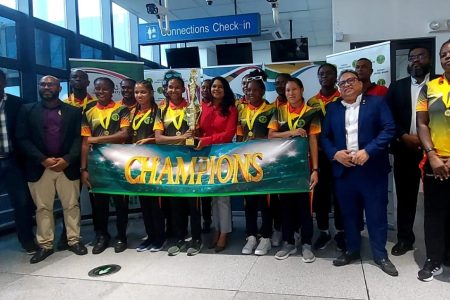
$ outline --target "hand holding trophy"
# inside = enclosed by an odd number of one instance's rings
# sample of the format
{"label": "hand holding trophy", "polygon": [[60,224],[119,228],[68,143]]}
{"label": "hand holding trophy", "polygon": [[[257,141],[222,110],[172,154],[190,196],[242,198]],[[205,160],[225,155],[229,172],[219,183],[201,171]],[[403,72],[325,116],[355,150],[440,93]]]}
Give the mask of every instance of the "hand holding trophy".
{"label": "hand holding trophy", "polygon": [[[186,117],[189,128],[192,132],[195,132],[196,127],[200,114],[200,107],[197,95],[197,87],[198,69],[192,69],[191,72],[188,85],[189,93],[189,103],[186,109]],[[186,139],[185,145],[189,146],[195,146],[195,137],[193,136]]]}

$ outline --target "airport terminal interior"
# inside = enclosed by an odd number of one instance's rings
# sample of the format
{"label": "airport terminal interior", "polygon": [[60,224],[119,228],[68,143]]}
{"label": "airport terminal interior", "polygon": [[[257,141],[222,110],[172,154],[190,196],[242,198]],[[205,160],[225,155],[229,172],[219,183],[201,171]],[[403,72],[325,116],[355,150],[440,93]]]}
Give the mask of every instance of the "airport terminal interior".
{"label": "airport terminal interior", "polygon": [[[432,74],[442,74],[443,70],[438,55],[440,46],[450,38],[449,0],[356,1],[352,0],[0,0],[0,67],[6,75],[5,93],[21,97],[25,104],[39,101],[39,81],[47,74],[61,79],[60,99],[66,98],[70,91],[71,60],[140,62],[145,73],[191,68],[214,70],[228,66],[268,66],[279,63],[287,65],[286,70],[297,64],[318,66],[328,60],[327,56],[358,48],[390,41],[388,82],[407,77],[408,49],[418,44],[429,48],[432,56]],[[389,256],[399,272],[399,277],[387,276],[373,261],[367,228],[362,231],[361,258],[345,267],[334,267],[332,261],[341,254],[333,240],[325,249],[315,251],[316,261],[304,264],[300,250],[283,261],[273,258],[279,247],[273,247],[265,256],[243,255],[241,251],[246,238],[246,222],[242,196],[232,197],[232,230],[225,250],[218,253],[207,247],[213,240],[213,232],[201,233],[204,246],[199,254],[192,256],[181,253],[173,258],[167,255],[167,248],[176,240],[169,240],[160,252],[137,252],[136,248],[147,237],[137,199],[130,212],[127,232],[128,244],[125,252],[115,253],[111,246],[98,256],[91,254],[95,238],[89,203],[82,200],[81,238],[88,250],[88,255],[78,256],[69,251],[57,251],[42,262],[30,264],[30,256],[22,248],[16,236],[14,214],[6,187],[2,184],[0,188],[0,299],[332,299],[450,299],[450,267],[445,266],[442,274],[430,282],[418,281],[417,274],[425,260],[423,187],[419,192],[414,227],[415,238],[414,249],[401,256]],[[389,176],[388,237],[386,248],[389,254],[397,241],[396,193],[391,172]],[[62,232],[62,208],[57,200],[55,206],[56,226],[54,235],[56,244]],[[115,236],[115,214],[111,213],[109,225],[111,235]],[[320,232],[314,221],[314,241]],[[312,86],[319,87],[315,73]],[[316,91],[305,91],[305,95],[315,95]],[[101,269],[93,270],[104,265],[114,265]],[[86,188],[81,193],[86,200]],[[188,33],[195,37],[182,38]],[[350,60],[348,68],[355,67]],[[334,223],[330,212],[330,225]],[[336,230],[331,226],[331,236]]]}

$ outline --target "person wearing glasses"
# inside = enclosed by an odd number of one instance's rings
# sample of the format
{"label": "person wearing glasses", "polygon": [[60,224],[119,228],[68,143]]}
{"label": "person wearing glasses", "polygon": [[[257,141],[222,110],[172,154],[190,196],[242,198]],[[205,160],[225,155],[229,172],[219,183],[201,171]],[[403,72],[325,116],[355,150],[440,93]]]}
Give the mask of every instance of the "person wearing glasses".
{"label": "person wearing glasses", "polygon": [[[313,190],[318,181],[318,139],[317,137],[321,130],[320,123],[320,109],[311,107],[307,105],[303,97],[303,83],[297,78],[289,78],[286,84],[286,96],[288,101],[286,105],[282,105],[274,113],[268,127],[269,129],[268,138],[277,138],[306,137],[308,134],[309,144],[309,151],[312,166],[310,178],[310,190]],[[282,213],[282,232],[283,244],[281,248],[275,255],[275,259],[282,260],[297,252],[294,234],[300,226],[302,250],[302,260],[306,263],[311,263],[315,261],[315,256],[312,250],[313,224],[309,192],[296,193],[279,194]]]}
{"label": "person wearing glasses", "polygon": [[[126,106],[121,105],[119,102],[114,102],[112,98],[115,86],[113,81],[109,78],[105,77],[98,77],[94,82],[95,93],[98,100],[96,105],[83,114],[81,129],[81,135],[83,138],[81,158],[81,178],[82,182],[86,187],[91,188],[91,184],[89,180],[88,152],[92,144],[121,144],[129,139],[130,113]],[[94,227],[96,238],[92,251],[93,254],[100,254],[109,246],[110,238],[108,231],[109,203],[112,197],[116,210],[117,217],[116,221],[117,229],[117,236],[114,245],[114,252],[119,253],[125,251],[127,247],[127,241],[126,232],[128,221],[128,197],[124,195],[113,195],[95,193],[91,194],[92,200],[92,211]]]}
{"label": "person wearing glasses", "polygon": [[430,81],[421,89],[417,102],[417,127],[418,135],[427,156],[427,161],[424,167],[424,176],[423,180],[424,190],[424,226],[426,253],[427,258],[422,269],[418,273],[418,279],[424,281],[431,281],[433,277],[442,273],[442,263],[449,264],[450,228],[450,39],[442,44],[439,52],[440,62],[445,73],[438,78]]}
{"label": "person wearing glasses", "polygon": [[[276,107],[263,98],[266,91],[264,81],[268,79],[265,72],[261,70],[256,70],[251,72],[248,78],[247,92],[248,98],[248,103],[238,105],[238,111],[237,142],[244,142],[256,139],[267,139],[268,133],[268,126]],[[271,248],[272,223],[273,223],[268,195],[263,194],[261,195],[244,195],[247,242],[242,250],[242,254],[245,254],[266,255]],[[261,229],[258,231],[258,208],[260,208],[262,220]],[[261,239],[257,240],[258,233],[261,233]]]}
{"label": "person wearing glasses", "polygon": [[44,76],[39,82],[39,93],[41,101],[25,105],[21,108],[16,130],[16,136],[20,150],[26,157],[26,179],[34,202],[36,206],[36,222],[37,226],[36,239],[40,248],[30,260],[31,264],[41,262],[53,253],[54,227],[53,206],[56,193],[62,204],[67,235],[68,249],[78,255],[87,255],[87,250],[80,240],[80,209],[78,200],[80,192],[80,164],[81,142],[80,130],[81,120],[81,110],[63,102],[58,98],[61,90],[60,80],[52,76]]}
{"label": "person wearing glasses", "polygon": [[363,84],[363,91],[365,95],[378,96],[385,96],[388,90],[385,86],[377,84],[371,81],[371,75],[373,74],[372,63],[371,59],[365,58],[359,58],[356,63],[355,70],[359,77],[359,78]]}
{"label": "person wearing glasses", "polygon": [[361,206],[365,213],[371,249],[375,263],[387,274],[393,276],[398,276],[398,271],[388,257],[386,248],[387,234],[388,174],[390,170],[388,146],[395,134],[395,125],[389,108],[383,97],[363,95],[363,82],[359,80],[357,72],[350,70],[343,70],[338,77],[338,85],[342,100],[333,102],[327,105],[326,112],[320,137],[322,149],[332,164],[335,191],[341,210],[344,223],[347,251],[333,261],[334,266],[343,266],[360,259],[360,249],[361,243],[360,224]]}
{"label": "person wearing glasses", "polygon": [[432,60],[429,49],[422,47],[414,47],[409,50],[407,71],[410,76],[392,83],[386,96],[387,102],[391,109],[396,125],[396,133],[395,138],[391,144],[390,150],[394,157],[394,175],[397,199],[397,242],[392,249],[392,255],[399,256],[404,254],[408,251],[413,250],[413,245],[415,241],[415,236],[413,231],[421,173],[419,165],[423,157],[423,152],[421,143],[417,134],[416,123],[416,110],[417,98],[421,89],[430,80],[431,62]]}
{"label": "person wearing glasses", "polygon": [[[319,181],[315,189],[313,196],[313,206],[316,216],[317,225],[320,233],[317,239],[314,243],[315,250],[321,250],[325,249],[331,240],[331,235],[329,231],[329,214],[331,211],[332,203],[334,208],[334,223],[336,231],[334,238],[338,251],[345,251],[345,241],[342,218],[339,205],[334,194],[334,189],[332,183],[332,175],[331,164],[328,160],[324,152],[319,147]],[[321,88],[317,94],[308,100],[307,105],[320,108],[324,118],[326,113],[325,109],[328,104],[336,101],[341,96],[336,86],[337,78],[337,68],[331,64],[326,63],[319,66],[317,74]]]}

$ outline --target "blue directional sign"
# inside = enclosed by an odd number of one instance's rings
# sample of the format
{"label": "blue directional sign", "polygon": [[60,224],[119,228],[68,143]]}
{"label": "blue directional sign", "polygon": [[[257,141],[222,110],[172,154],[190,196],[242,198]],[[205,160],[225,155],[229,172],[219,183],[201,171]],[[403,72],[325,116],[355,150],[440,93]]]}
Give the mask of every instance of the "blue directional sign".
{"label": "blue directional sign", "polygon": [[139,24],[139,44],[143,45],[167,43],[186,42],[204,40],[224,39],[251,36],[256,36],[261,34],[261,25],[260,16],[257,12],[250,14],[246,14],[194,19],[169,21],[170,26],[170,31],[166,33],[160,31],[158,23]]}

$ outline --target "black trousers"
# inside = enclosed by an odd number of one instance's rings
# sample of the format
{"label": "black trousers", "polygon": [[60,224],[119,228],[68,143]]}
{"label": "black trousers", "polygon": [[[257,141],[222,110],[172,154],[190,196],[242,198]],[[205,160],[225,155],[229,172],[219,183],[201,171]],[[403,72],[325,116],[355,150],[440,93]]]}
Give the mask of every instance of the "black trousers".
{"label": "black trousers", "polygon": [[419,185],[420,185],[421,171],[419,168],[419,164],[423,157],[422,152],[410,150],[404,146],[398,146],[401,148],[394,156],[394,178],[396,186],[397,202],[397,226],[398,230],[397,237],[398,240],[411,245],[415,242],[415,236],[413,231],[413,227],[415,218]]}
{"label": "black trousers", "polygon": [[97,236],[102,235],[109,236],[108,229],[109,207],[109,202],[111,198],[115,207],[116,213],[117,238],[122,240],[126,240],[126,232],[128,221],[128,207],[129,197],[124,195],[91,194],[91,198],[93,219],[94,225],[94,229],[96,232]]}
{"label": "black trousers", "polygon": [[190,215],[190,223],[191,235],[194,240],[201,240],[201,223],[200,202],[200,198],[172,197],[171,196],[170,201],[174,233],[177,240],[184,240],[188,233],[188,229],[189,217]]}
{"label": "black trousers", "polygon": [[270,238],[272,233],[272,217],[267,195],[248,195],[244,196],[245,206],[246,228],[246,233],[248,237],[252,235],[256,237],[258,233],[258,227],[257,223],[258,213],[258,206],[261,210],[262,224],[260,232],[263,238]]}
{"label": "black trousers", "polygon": [[316,215],[316,219],[319,230],[329,230],[329,213],[331,212],[332,204],[334,208],[334,222],[336,230],[343,230],[344,228],[340,207],[335,195],[333,184],[332,166],[330,162],[323,151],[319,151],[318,161],[320,170],[319,175],[319,181],[314,190],[313,199],[313,209]]}
{"label": "black trousers", "polygon": [[[450,179],[442,181],[434,178],[431,168],[428,164],[425,166],[424,187],[424,224],[425,242],[427,258],[437,264],[441,264],[444,258],[446,247],[450,246]],[[450,250],[448,247],[446,251]]]}
{"label": "black trousers", "polygon": [[290,245],[295,243],[294,236],[294,232],[300,228],[301,234],[301,240],[302,244],[311,244],[313,233],[313,222],[311,214],[311,210],[309,197],[309,193],[292,193],[288,194],[280,194],[280,198],[282,213],[282,231],[283,241],[287,241]]}
{"label": "black trousers", "polygon": [[24,249],[29,248],[35,244],[34,239],[33,225],[34,225],[33,217],[35,213],[36,208],[30,194],[29,189],[23,175],[16,162],[14,157],[9,157],[7,158],[0,159],[0,189],[5,189],[8,193],[11,204],[14,211],[14,218],[18,239]]}
{"label": "black trousers", "polygon": [[278,231],[281,231],[282,223],[282,213],[280,199],[278,194],[273,194],[271,195],[270,196],[270,207],[273,220],[273,228]]}
{"label": "black trousers", "polygon": [[158,244],[162,244],[165,240],[165,233],[164,214],[161,205],[159,197],[139,196],[139,199],[143,216],[144,224],[148,238],[152,243]]}
{"label": "black trousers", "polygon": [[202,198],[201,199],[201,208],[204,225],[206,225],[210,226],[212,222],[211,215],[211,201],[212,201],[211,197],[204,197]]}

